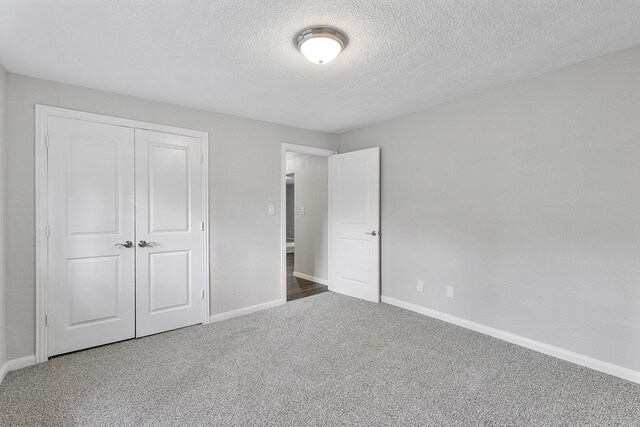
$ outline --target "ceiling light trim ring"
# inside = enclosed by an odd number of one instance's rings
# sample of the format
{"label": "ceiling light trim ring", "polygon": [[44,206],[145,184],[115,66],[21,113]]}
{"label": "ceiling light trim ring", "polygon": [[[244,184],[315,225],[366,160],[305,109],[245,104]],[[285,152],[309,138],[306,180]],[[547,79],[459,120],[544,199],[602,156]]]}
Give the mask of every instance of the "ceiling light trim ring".
{"label": "ceiling light trim ring", "polygon": [[341,46],[341,50],[345,49],[348,43],[347,36],[341,31],[335,28],[327,26],[311,26],[313,27],[308,27],[300,31],[296,36],[294,40],[295,46],[299,50],[304,42],[307,40],[318,37],[323,37],[330,38],[338,42]]}

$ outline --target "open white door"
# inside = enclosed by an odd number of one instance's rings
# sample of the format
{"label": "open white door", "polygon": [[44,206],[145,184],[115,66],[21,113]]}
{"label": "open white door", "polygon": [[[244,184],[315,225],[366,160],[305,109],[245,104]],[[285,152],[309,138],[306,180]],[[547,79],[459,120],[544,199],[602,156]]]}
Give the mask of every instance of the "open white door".
{"label": "open white door", "polygon": [[380,148],[373,148],[364,150],[330,156],[331,206],[330,220],[331,234],[330,290],[336,292],[374,302],[380,302]]}
{"label": "open white door", "polygon": [[204,220],[202,216],[202,194],[203,178],[201,169],[202,149],[199,138],[135,129],[135,143],[136,235],[136,336],[140,337],[181,327],[202,323],[202,308],[205,294],[203,288],[203,258]]}

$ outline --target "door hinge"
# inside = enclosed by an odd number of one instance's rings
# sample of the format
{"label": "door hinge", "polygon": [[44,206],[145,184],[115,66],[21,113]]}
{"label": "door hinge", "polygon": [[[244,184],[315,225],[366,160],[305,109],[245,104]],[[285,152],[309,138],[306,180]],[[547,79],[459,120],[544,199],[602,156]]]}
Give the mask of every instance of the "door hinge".
{"label": "door hinge", "polygon": [[205,291],[206,290],[202,289],[202,299],[205,299]]}
{"label": "door hinge", "polygon": [[205,231],[205,223],[203,222],[201,222],[201,231]]}
{"label": "door hinge", "polygon": [[48,327],[49,325],[48,316],[49,315],[45,314],[45,326]]}
{"label": "door hinge", "polygon": [[46,135],[45,138],[45,144],[44,144],[46,149],[50,148],[49,147],[49,135]]}
{"label": "door hinge", "polygon": [[204,154],[201,154],[201,163],[204,163]]}
{"label": "door hinge", "polygon": [[45,228],[45,235],[47,238],[50,237],[50,225],[46,225]]}

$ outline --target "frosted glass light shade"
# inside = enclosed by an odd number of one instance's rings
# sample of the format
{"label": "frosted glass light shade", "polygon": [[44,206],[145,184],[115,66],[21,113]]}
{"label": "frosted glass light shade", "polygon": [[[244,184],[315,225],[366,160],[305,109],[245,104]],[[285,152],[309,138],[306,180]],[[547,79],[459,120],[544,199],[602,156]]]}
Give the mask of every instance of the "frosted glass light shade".
{"label": "frosted glass light shade", "polygon": [[311,62],[318,64],[326,64],[332,61],[347,45],[347,38],[342,32],[336,29],[328,27],[311,27],[303,30],[297,34],[294,40],[297,47],[304,56]]}
{"label": "frosted glass light shade", "polygon": [[326,37],[317,37],[305,40],[300,47],[301,53],[310,61],[317,64],[325,64],[331,62],[339,54],[342,49],[342,47],[339,42],[334,39]]}

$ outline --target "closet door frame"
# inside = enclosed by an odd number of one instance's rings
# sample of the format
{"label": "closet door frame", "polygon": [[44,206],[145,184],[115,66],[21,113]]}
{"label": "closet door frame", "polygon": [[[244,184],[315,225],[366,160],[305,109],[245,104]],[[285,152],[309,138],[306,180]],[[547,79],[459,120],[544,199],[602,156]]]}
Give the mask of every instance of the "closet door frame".
{"label": "closet door frame", "polygon": [[48,276],[48,236],[49,232],[48,203],[48,122],[51,117],[57,117],[159,132],[198,138],[200,142],[202,151],[201,165],[202,175],[202,219],[203,225],[202,270],[202,290],[203,294],[202,315],[202,324],[208,324],[210,319],[209,314],[210,285],[209,276],[209,177],[208,132],[199,131],[157,124],[43,105],[35,104],[35,167],[36,201],[36,299],[35,321],[36,335],[36,363],[45,362],[48,358],[47,326],[48,320],[47,290]]}

